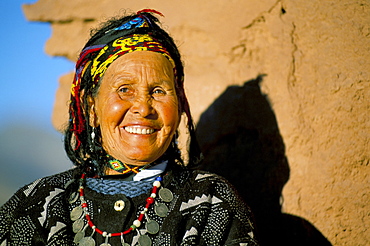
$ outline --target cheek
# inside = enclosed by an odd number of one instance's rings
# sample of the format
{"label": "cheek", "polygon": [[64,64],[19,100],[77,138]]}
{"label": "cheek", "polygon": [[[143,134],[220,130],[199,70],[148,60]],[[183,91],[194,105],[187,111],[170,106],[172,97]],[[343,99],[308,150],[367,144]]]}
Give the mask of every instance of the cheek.
{"label": "cheek", "polygon": [[173,127],[173,128],[177,128],[177,126],[179,122],[179,113],[178,104],[176,103],[171,103],[169,107],[163,107],[162,109],[164,120],[166,125],[169,125]]}
{"label": "cheek", "polygon": [[115,104],[117,105],[112,105],[111,111],[113,112],[111,113],[117,113],[122,110],[123,106],[120,104]]}
{"label": "cheek", "polygon": [[125,103],[115,101],[113,102],[107,101],[105,105],[102,107],[100,115],[101,117],[100,122],[104,125],[115,125],[119,124],[124,116],[127,109],[127,105],[125,105]]}

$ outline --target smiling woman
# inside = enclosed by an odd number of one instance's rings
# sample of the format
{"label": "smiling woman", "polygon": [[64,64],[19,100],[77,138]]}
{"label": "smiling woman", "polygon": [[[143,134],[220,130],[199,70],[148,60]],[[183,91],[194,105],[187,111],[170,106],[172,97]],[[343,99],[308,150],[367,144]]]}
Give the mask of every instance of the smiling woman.
{"label": "smiling woman", "polygon": [[[75,75],[71,90],[69,123],[65,132],[65,148],[68,156],[76,167],[68,171],[40,179],[18,191],[0,210],[0,245],[93,245],[97,243],[102,246],[119,245],[257,245],[254,235],[254,227],[251,221],[251,212],[231,185],[224,179],[214,174],[194,169],[202,159],[195,136],[193,123],[184,89],[183,67],[180,55],[174,41],[158,24],[153,14],[161,14],[153,10],[144,10],[132,15],[108,22],[92,36],[83,49],[77,62]],[[191,138],[187,166],[183,161],[177,143],[179,121],[183,114],[187,117],[187,129]]]}
{"label": "smiling woman", "polygon": [[102,140],[102,145],[108,154],[121,161],[133,165],[142,166],[153,162],[162,156],[169,146],[179,124],[179,106],[175,88],[174,79],[173,68],[170,62],[162,55],[158,53],[147,51],[129,53],[119,58],[108,68],[102,80],[98,94],[95,98],[91,99],[90,114],[91,123],[93,127],[100,127]]}

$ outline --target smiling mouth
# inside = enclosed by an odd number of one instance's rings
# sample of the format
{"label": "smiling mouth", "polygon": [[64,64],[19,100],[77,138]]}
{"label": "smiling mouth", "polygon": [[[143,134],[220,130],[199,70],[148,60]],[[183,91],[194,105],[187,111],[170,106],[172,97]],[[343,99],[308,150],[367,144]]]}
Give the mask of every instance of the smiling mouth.
{"label": "smiling mouth", "polygon": [[138,126],[127,126],[123,128],[125,129],[124,130],[128,132],[128,133],[135,134],[146,135],[151,134],[155,132],[155,129],[151,128],[145,128]]}

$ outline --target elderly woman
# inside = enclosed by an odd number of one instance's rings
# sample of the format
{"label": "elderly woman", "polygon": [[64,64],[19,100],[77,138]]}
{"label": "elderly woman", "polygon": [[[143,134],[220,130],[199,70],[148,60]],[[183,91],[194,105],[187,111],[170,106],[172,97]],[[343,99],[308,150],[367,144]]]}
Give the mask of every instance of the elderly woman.
{"label": "elderly woman", "polygon": [[[143,10],[136,14],[109,21],[91,37],[82,51],[76,65],[75,78],[71,89],[70,118],[65,134],[65,150],[76,167],[63,173],[37,180],[19,190],[0,210],[0,245],[191,245],[256,245],[250,211],[227,181],[213,174],[194,170],[201,157],[195,138],[193,123],[183,85],[183,67],[178,50],[172,39],[157,23],[154,10]],[[186,115],[191,141],[188,153],[189,164],[185,165],[177,145],[177,131],[182,114]]]}

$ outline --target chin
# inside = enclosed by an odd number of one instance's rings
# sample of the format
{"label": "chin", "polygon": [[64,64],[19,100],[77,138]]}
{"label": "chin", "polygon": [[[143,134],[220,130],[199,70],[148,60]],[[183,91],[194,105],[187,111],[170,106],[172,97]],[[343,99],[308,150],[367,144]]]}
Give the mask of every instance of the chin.
{"label": "chin", "polygon": [[153,155],[145,154],[139,153],[141,154],[134,154],[126,156],[126,158],[124,158],[120,161],[127,160],[127,164],[142,166],[153,162],[157,160],[161,155]]}

